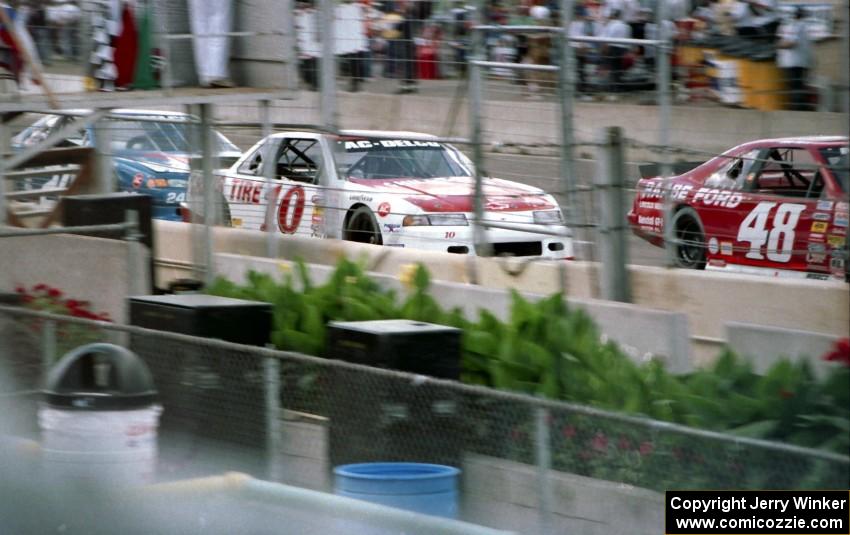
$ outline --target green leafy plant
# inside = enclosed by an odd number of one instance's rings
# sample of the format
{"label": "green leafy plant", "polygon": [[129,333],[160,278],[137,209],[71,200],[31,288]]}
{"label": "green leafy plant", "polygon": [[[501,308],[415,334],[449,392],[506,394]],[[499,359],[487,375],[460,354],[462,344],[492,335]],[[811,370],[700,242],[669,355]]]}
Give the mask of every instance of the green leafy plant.
{"label": "green leafy plant", "polygon": [[[330,279],[323,285],[313,284],[303,263],[297,263],[296,278],[288,271],[280,284],[267,275],[252,272],[243,286],[219,278],[208,290],[213,294],[267,301],[274,305],[273,343],[278,347],[321,356],[325,355],[326,322],[403,318],[450,325],[462,328],[462,380],[467,383],[532,394],[709,430],[829,450],[844,455],[850,450],[850,366],[834,366],[824,380],[817,380],[806,363],[780,360],[764,375],[755,374],[748,362],[726,349],[711,366],[680,377],[670,374],[659,361],[634,362],[613,342],[606,340],[586,312],[570,307],[559,293],[533,303],[513,291],[509,320],[503,322],[486,310],[480,310],[476,320],[467,319],[460,310],[445,311],[428,293],[430,278],[423,265],[406,268],[400,278],[409,291],[401,303],[395,292],[384,290],[365,275],[363,264],[341,259]],[[602,429],[581,421],[561,423],[555,466],[626,482],[638,482],[637,474],[658,473],[657,484],[682,482],[669,474],[671,467],[689,475],[685,483],[703,480],[723,487],[716,474],[744,465],[743,452],[733,448],[726,455],[730,466],[711,466],[680,437],[637,437],[628,429]],[[520,438],[530,436],[525,417],[513,423],[488,426],[500,430],[500,437],[524,459],[530,450]],[[767,469],[759,469],[746,481],[768,485]],[[829,360],[846,363],[841,352]]]}

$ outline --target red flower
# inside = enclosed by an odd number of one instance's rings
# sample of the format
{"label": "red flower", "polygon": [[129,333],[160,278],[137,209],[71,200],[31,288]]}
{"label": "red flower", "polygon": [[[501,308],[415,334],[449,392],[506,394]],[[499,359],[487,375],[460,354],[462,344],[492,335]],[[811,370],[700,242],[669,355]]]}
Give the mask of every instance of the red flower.
{"label": "red flower", "polygon": [[47,285],[43,283],[40,283],[33,287],[34,292],[35,291],[41,291],[50,289],[51,288]]}
{"label": "red flower", "polygon": [[652,442],[646,441],[645,441],[640,444],[639,448],[639,452],[642,456],[646,456],[651,454],[653,450],[653,446]]}
{"label": "red flower", "polygon": [[23,294],[27,293],[26,288],[22,286],[18,285],[20,286],[16,286],[15,291],[17,293]]}
{"label": "red flower", "polygon": [[842,338],[835,342],[831,351],[823,356],[823,360],[838,362],[845,366],[850,367],[850,338]]}
{"label": "red flower", "polygon": [[572,425],[567,425],[563,427],[562,432],[563,437],[567,439],[572,439],[577,433],[577,429]]}
{"label": "red flower", "polygon": [[618,447],[620,450],[627,451],[632,449],[632,445],[630,441],[625,437],[621,436],[618,442]]}
{"label": "red flower", "polygon": [[608,445],[608,440],[606,436],[601,432],[597,432],[591,442],[591,446],[595,451],[600,452],[606,452]]}
{"label": "red flower", "polygon": [[783,388],[780,388],[779,392],[779,396],[784,399],[790,399],[794,397],[795,395],[794,393]]}
{"label": "red flower", "polygon": [[47,295],[50,297],[54,298],[58,298],[62,296],[62,292],[58,289],[54,288],[49,288],[47,291]]}

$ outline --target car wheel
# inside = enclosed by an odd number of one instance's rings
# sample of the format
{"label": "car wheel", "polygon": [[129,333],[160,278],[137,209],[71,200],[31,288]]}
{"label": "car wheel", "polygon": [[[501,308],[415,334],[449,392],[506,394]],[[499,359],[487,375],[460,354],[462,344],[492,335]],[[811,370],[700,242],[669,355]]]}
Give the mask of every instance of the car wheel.
{"label": "car wheel", "polygon": [[344,239],[349,241],[382,245],[382,237],[376,220],[370,209],[364,206],[360,206],[354,210],[349,212],[344,233]]}
{"label": "car wheel", "polygon": [[674,214],[672,222],[675,240],[675,260],[678,266],[690,269],[704,269],[706,264],[706,248],[704,230],[698,215],[692,208],[683,208]]}

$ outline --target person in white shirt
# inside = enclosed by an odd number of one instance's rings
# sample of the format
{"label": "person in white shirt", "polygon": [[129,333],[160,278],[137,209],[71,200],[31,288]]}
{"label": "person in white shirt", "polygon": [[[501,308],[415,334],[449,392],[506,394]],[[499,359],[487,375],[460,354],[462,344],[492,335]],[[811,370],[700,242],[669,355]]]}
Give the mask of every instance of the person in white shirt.
{"label": "person in white shirt", "polygon": [[739,0],[735,5],[733,12],[736,30],[739,36],[764,38],[773,41],[776,37],[776,33],[780,21],[777,0]]}
{"label": "person in white shirt", "polygon": [[[622,78],[624,70],[624,59],[630,47],[625,44],[607,43],[603,45],[602,54],[602,61],[607,66],[608,76],[608,91],[612,93],[617,92],[622,90]],[[622,13],[616,10],[611,12],[611,18],[605,26],[601,36],[614,39],[631,38],[631,28],[622,19]]]}
{"label": "person in white shirt", "polygon": [[[594,50],[593,45],[589,43],[577,42],[571,42],[572,48],[576,62],[576,69],[578,76],[578,84],[577,88],[580,93],[586,93],[590,92],[590,87],[587,81],[587,65],[593,60]],[[597,24],[589,18],[586,9],[582,6],[575,6],[574,17],[570,24],[568,31],[570,37],[591,37],[597,35]]]}
{"label": "person in white shirt", "polygon": [[804,20],[804,11],[803,7],[798,7],[792,20],[786,22],[779,28],[779,40],[777,54],[777,66],[784,71],[789,97],[789,109],[796,110],[807,110],[811,107],[806,101],[806,92],[805,85],[807,74],[813,63],[811,44]]}

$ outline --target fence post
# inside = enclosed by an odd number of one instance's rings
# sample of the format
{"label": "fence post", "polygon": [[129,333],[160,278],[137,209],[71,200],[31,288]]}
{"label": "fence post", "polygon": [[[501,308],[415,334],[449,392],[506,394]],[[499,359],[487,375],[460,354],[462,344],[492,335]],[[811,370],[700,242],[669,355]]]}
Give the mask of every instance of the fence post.
{"label": "fence post", "polygon": [[[483,91],[482,68],[477,62],[484,59],[483,40],[481,30],[473,30],[471,35],[468,66],[469,76],[469,102],[470,140],[472,145],[474,173],[474,218],[472,222],[473,232],[474,250],[467,263],[467,275],[470,283],[479,284],[476,256],[489,256],[489,251],[486,242],[486,229],[482,226],[484,209],[483,194],[484,160],[482,126],[482,111]],[[479,1],[476,5],[476,9],[473,15],[473,26],[480,25],[483,2]]]}
{"label": "fence post", "polygon": [[562,145],[560,163],[561,185],[566,208],[566,222],[576,236],[578,222],[583,222],[583,218],[578,216],[581,209],[581,204],[575,197],[577,191],[574,164],[573,108],[575,91],[575,63],[572,47],[569,41],[569,28],[572,22],[574,7],[574,0],[561,0],[561,35],[556,35],[559,44],[558,49],[561,60],[558,73],[559,79],[559,94],[561,118],[561,141]]}
{"label": "fence post", "polygon": [[541,535],[552,533],[552,515],[553,497],[551,481],[549,476],[551,469],[551,448],[549,423],[550,411],[542,407],[535,407],[535,429],[536,457],[538,472],[538,498],[539,502],[538,515],[538,528]]}
{"label": "fence post", "polygon": [[630,302],[630,292],[627,269],[627,254],[624,188],[623,144],[621,127],[608,127],[600,131],[599,137],[598,170],[595,179],[595,185],[600,223],[598,229],[598,241],[600,250],[601,290],[603,299]]}
{"label": "fence post", "polygon": [[[661,149],[660,176],[669,177],[672,173],[667,150],[670,144],[670,123],[671,101],[670,91],[671,79],[671,49],[669,41],[671,37],[665,29],[664,23],[668,20],[666,1],[657,2],[656,11],[656,39],[664,43],[656,45],[658,101],[659,113],[659,135],[658,142]],[[676,265],[674,244],[674,230],[670,224],[672,220],[672,203],[669,197],[669,191],[665,189],[663,204],[663,219],[664,223],[663,232],[667,266],[672,267]]]}
{"label": "fence post", "polygon": [[147,295],[151,293],[152,289],[149,284],[151,280],[151,275],[149,272],[149,267],[148,254],[154,254],[150,251],[146,252],[146,246],[140,241],[141,235],[139,229],[139,213],[135,210],[127,210],[125,213],[125,220],[127,227],[125,234],[125,240],[128,245],[128,271],[127,271],[129,282],[127,290],[133,295]]}
{"label": "fence post", "polygon": [[9,145],[8,128],[4,120],[0,117],[0,227],[7,225],[7,207],[5,195],[6,189],[5,166],[5,161],[7,156]]}
{"label": "fence post", "polygon": [[213,225],[219,221],[218,212],[219,208],[215,206],[215,189],[212,165],[213,152],[212,147],[212,132],[211,128],[212,114],[212,105],[207,103],[199,104],[201,157],[203,181],[204,224],[203,245],[204,285],[209,286],[213,281],[214,276],[213,261]]}
{"label": "fence post", "polygon": [[98,193],[110,193],[114,191],[111,141],[112,137],[110,132],[111,126],[108,118],[100,118],[94,124],[94,135],[96,142],[96,168],[97,172],[96,181],[97,186],[96,189]]}
{"label": "fence post", "polygon": [[[266,241],[266,253],[269,258],[277,258],[278,254],[278,245],[275,218],[277,200],[277,196],[275,192],[279,191],[274,188],[274,181],[275,165],[264,165],[264,177],[266,180],[266,191],[267,201],[265,217]],[[272,134],[272,129],[270,113],[270,102],[267,100],[260,100],[259,105],[262,138],[264,139]]]}
{"label": "fence post", "polygon": [[270,481],[278,482],[282,481],[285,475],[281,473],[280,464],[275,458],[280,451],[280,363],[276,357],[265,357],[264,361],[265,387],[266,446],[267,464],[267,476]]}
{"label": "fence post", "polygon": [[45,382],[50,369],[57,358],[56,320],[44,320],[41,339],[42,359],[42,381]]}
{"label": "fence post", "polygon": [[335,5],[334,0],[320,0],[320,10],[319,14],[321,22],[319,26],[322,39],[322,54],[320,64],[321,75],[320,82],[320,98],[322,126],[332,131],[338,128],[337,120],[336,81],[335,42],[334,28],[335,14]]}

